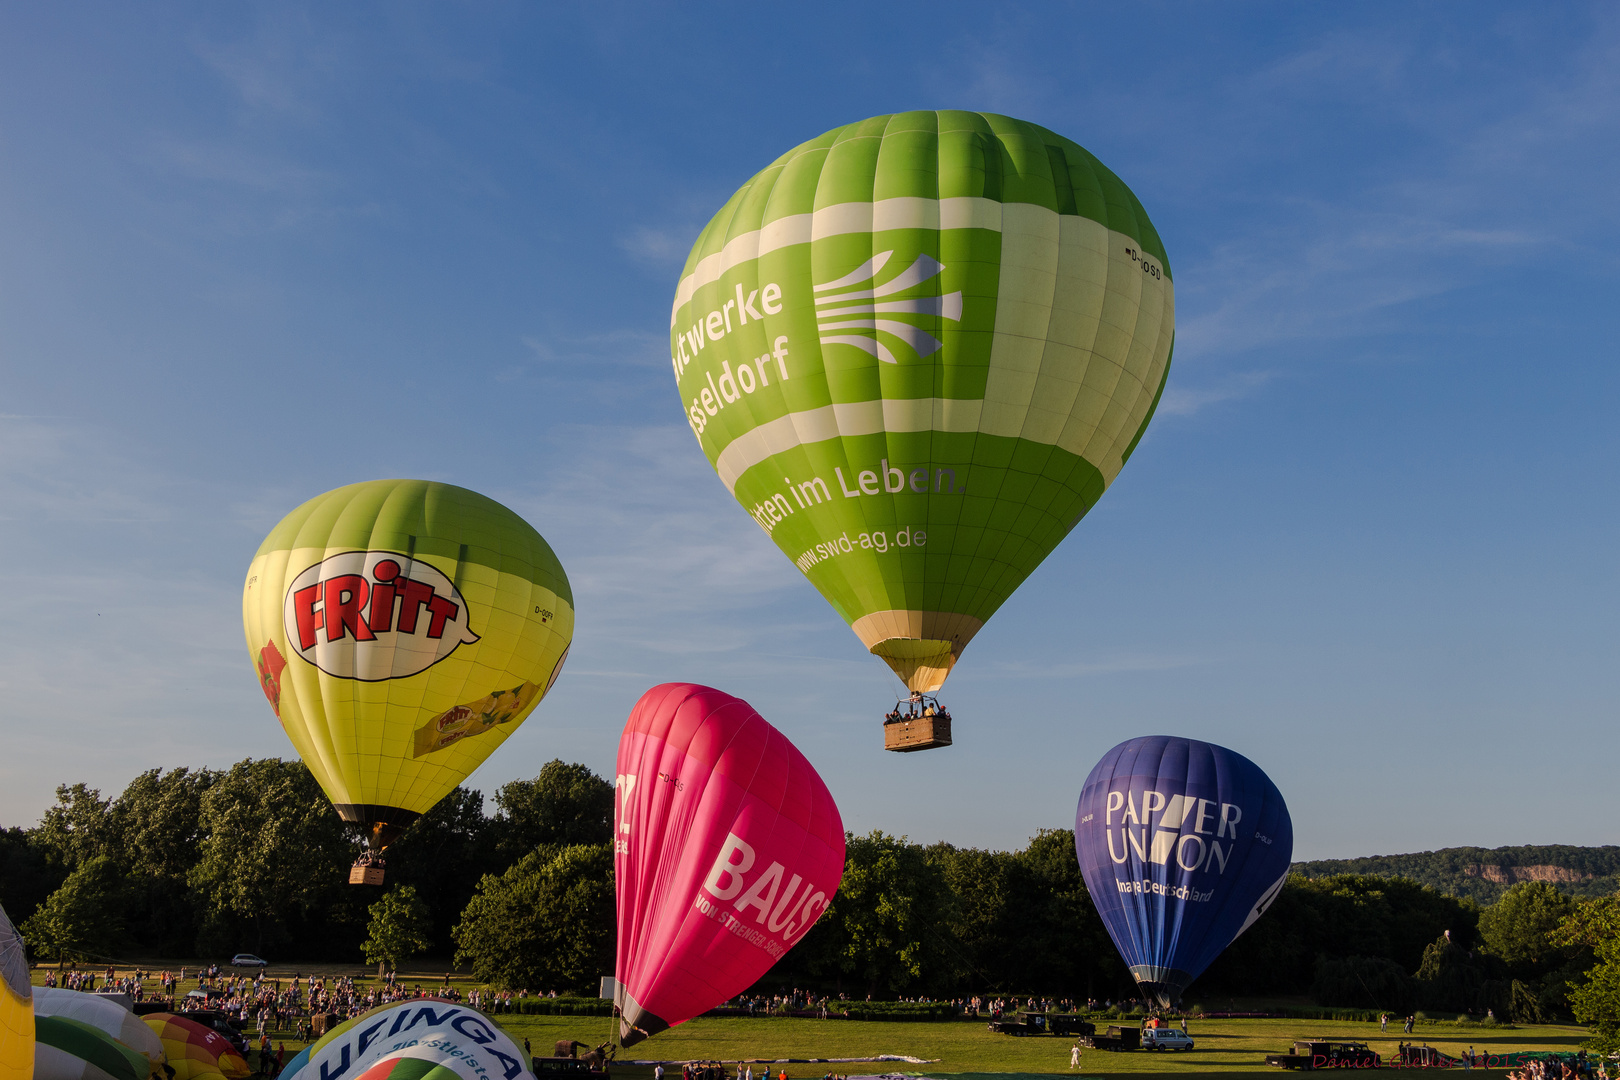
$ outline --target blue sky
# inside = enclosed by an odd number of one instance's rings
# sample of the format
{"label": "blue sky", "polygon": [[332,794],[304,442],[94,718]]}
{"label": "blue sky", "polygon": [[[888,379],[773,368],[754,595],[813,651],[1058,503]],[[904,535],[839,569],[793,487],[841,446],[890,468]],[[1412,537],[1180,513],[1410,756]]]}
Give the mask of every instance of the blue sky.
{"label": "blue sky", "polygon": [[[851,828],[1002,848],[1072,819],[1081,781],[1107,748],[1134,734],[1184,734],[1237,748],[1269,771],[1290,801],[1300,857],[1337,857],[1473,844],[1614,842],[1620,665],[1616,660],[1617,167],[1620,163],[1620,13],[1603,4],[706,5],[0,4],[0,554],[0,825],[32,824],[64,781],[118,791],[139,770],[292,753],[258,690],[239,627],[241,577],[264,533],[305,498],[354,480],[411,475],[461,484],[501,499],[541,529],[568,568],[579,608],[574,652],[554,692],[471,781],[487,791],[558,756],[609,773],[623,720],[641,692],[663,680],[707,681],[746,698],[797,742],[826,777]],[[877,113],[938,106],[1004,112],[1045,125],[1087,146],[1131,185],[1155,220],[1175,270],[1179,341],[1166,398],[1139,451],[1098,506],[978,636],[946,688],[958,740],[950,750],[897,756],[878,749],[896,683],[724,491],[684,425],[664,352],[669,300],[689,243],[736,186],[790,146]]]}

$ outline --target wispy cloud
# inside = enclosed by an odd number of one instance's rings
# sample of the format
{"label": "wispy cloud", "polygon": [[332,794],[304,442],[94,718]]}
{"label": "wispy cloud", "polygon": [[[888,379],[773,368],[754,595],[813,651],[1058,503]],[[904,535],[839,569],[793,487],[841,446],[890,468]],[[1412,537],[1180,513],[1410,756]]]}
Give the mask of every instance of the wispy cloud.
{"label": "wispy cloud", "polygon": [[645,265],[678,271],[683,264],[697,234],[697,230],[639,227],[619,235],[615,241],[617,247],[635,261]]}
{"label": "wispy cloud", "polygon": [[213,185],[229,185],[261,194],[308,196],[333,183],[328,174],[282,156],[268,153],[259,148],[247,148],[230,143],[183,140],[171,137],[158,137],[150,146],[154,162],[174,176]]}
{"label": "wispy cloud", "polygon": [[[1563,257],[1592,244],[1593,221],[1612,240],[1613,196],[1596,176],[1612,176],[1620,154],[1620,42],[1611,21],[1567,67],[1562,77],[1513,102],[1506,111],[1473,116],[1425,83],[1435,61],[1405,38],[1336,33],[1242,80],[1233,92],[1231,108],[1277,111],[1286,102],[1336,96],[1367,111],[1397,114],[1414,132],[1410,149],[1389,158],[1384,181],[1343,186],[1342,195],[1302,200],[1259,177],[1243,176],[1241,160],[1220,162],[1232,175],[1207,177],[1211,190],[1251,190],[1226,205],[1232,223],[1226,240],[1178,259],[1177,371],[1163,405],[1169,415],[1187,415],[1206,405],[1254,393],[1284,369],[1343,355],[1340,343],[1402,332],[1418,314],[1417,304],[1487,282],[1492,275]],[[1565,201],[1548,214],[1550,191]]]}
{"label": "wispy cloud", "polygon": [[0,418],[0,522],[116,523],[168,521],[178,486],[171,478],[149,468],[112,446],[106,434],[79,423],[41,418],[12,416]]}
{"label": "wispy cloud", "polygon": [[1198,386],[1188,386],[1174,380],[1166,386],[1158,411],[1167,415],[1190,416],[1210,405],[1242,399],[1254,394],[1276,377],[1276,371],[1252,371],[1248,372],[1224,373]]}
{"label": "wispy cloud", "polygon": [[646,635],[644,626],[669,626],[696,611],[709,613],[718,624],[723,613],[749,607],[800,579],[797,572],[723,490],[686,427],[578,426],[561,428],[551,436],[567,465],[550,474],[536,492],[511,494],[512,505],[535,521],[555,521],[555,546],[563,552],[577,594],[590,597],[590,605],[616,641],[632,641],[655,651],[708,651],[740,648],[749,632],[705,625],[705,632],[676,639]]}
{"label": "wispy cloud", "polygon": [[246,32],[232,39],[206,38],[200,35],[192,37],[192,52],[232,90],[241,105],[250,111],[272,113],[284,119],[309,122],[321,117],[320,91],[346,68],[342,37],[315,26],[309,18],[283,11],[280,18],[257,19]]}
{"label": "wispy cloud", "polygon": [[582,333],[575,330],[559,330],[523,336],[521,343],[543,367],[567,366],[573,368],[599,369],[605,365],[619,367],[655,367],[668,371],[667,339],[658,333],[635,326],[617,326],[607,331]]}

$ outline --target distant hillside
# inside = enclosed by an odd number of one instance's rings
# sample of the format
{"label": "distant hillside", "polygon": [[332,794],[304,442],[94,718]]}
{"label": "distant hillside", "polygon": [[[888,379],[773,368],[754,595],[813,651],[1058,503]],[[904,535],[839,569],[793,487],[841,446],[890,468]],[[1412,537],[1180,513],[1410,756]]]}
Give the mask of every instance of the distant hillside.
{"label": "distant hillside", "polygon": [[1446,894],[1471,898],[1483,906],[1493,903],[1512,884],[1526,880],[1549,881],[1565,892],[1579,896],[1609,895],[1620,888],[1620,846],[1584,847],[1550,845],[1491,848],[1461,847],[1409,854],[1294,863],[1293,870],[1311,878],[1342,874],[1411,878]]}

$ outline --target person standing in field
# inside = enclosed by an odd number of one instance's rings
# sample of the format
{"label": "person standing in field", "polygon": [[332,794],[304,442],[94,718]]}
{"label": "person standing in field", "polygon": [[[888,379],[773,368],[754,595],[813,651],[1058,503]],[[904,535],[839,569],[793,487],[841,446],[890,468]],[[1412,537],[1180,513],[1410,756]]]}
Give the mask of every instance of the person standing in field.
{"label": "person standing in field", "polygon": [[1081,1061],[1081,1046],[1077,1040],[1071,1048],[1071,1057],[1070,1066],[1071,1070],[1078,1069]]}

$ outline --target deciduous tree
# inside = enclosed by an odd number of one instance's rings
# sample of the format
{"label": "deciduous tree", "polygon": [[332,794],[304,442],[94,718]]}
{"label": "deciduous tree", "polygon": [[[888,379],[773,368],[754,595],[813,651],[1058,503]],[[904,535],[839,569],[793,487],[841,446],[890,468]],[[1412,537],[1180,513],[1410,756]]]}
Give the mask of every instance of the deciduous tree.
{"label": "deciduous tree", "polygon": [[452,952],[451,930],[485,874],[501,872],[512,860],[501,862],[493,849],[490,819],[485,816],[483,793],[458,786],[412,825],[387,851],[387,874],[389,883],[413,886],[432,913],[432,951]]}
{"label": "deciduous tree", "polygon": [[612,846],[605,844],[547,847],[530,853],[499,876],[486,875],[455,929],[456,963],[470,963],[476,980],[508,989],[582,989],[594,986],[597,978],[613,971],[615,920]]}
{"label": "deciduous tree", "polygon": [[808,936],[804,946],[813,950],[815,967],[821,975],[849,979],[867,994],[897,992],[923,985],[928,976],[951,963],[946,948],[952,894],[939,867],[930,861],[922,847],[877,831],[863,837],[847,835],[845,874],[834,901]]}
{"label": "deciduous tree", "polygon": [[1599,961],[1569,993],[1569,1002],[1577,1019],[1590,1025],[1592,1036],[1582,1045],[1607,1054],[1620,1050],[1620,893],[1612,896],[1584,902],[1561,923],[1553,938],[1555,944],[1589,947]]}
{"label": "deciduous tree", "polygon": [[0,904],[18,924],[33,913],[65,880],[68,871],[59,865],[54,865],[41,845],[36,843],[34,830],[11,827],[0,831]]}
{"label": "deciduous tree", "polygon": [[196,937],[197,913],[187,882],[190,873],[200,859],[203,836],[202,797],[221,774],[210,770],[178,768],[164,772],[156,768],[139,774],[112,803],[109,822],[117,839],[115,859],[125,869],[130,900],[130,923],[142,945],[161,956],[190,953]]}
{"label": "deciduous tree", "polygon": [[34,840],[53,863],[69,871],[98,856],[116,857],[119,850],[111,799],[103,799],[99,790],[78,783],[71,785],[59,785],[56,790],[57,802],[46,811],[34,833]]}
{"label": "deciduous tree", "polygon": [[503,785],[496,794],[497,813],[493,824],[499,855],[504,865],[514,862],[543,845],[590,845],[606,843],[611,839],[614,798],[613,786],[583,765],[554,760],[546,764],[534,780],[516,780]]}
{"label": "deciduous tree", "polygon": [[233,921],[239,922],[254,952],[263,952],[265,941],[278,939],[291,919],[306,916],[334,900],[359,849],[309,771],[301,762],[249,758],[231,767],[200,798],[200,859],[189,875],[190,885],[205,906],[204,933],[211,937],[203,951],[232,947],[226,940]]}
{"label": "deciduous tree", "polygon": [[395,886],[369,908],[368,936],[362,947],[367,963],[378,963],[378,977],[382,977],[385,970],[397,970],[399,961],[422,953],[430,947],[431,915],[427,906],[418,896],[415,888],[410,886]]}
{"label": "deciduous tree", "polygon": [[125,903],[120,872],[116,864],[105,856],[94,856],[81,864],[19,929],[32,952],[53,960],[103,960],[114,957],[124,943]]}
{"label": "deciduous tree", "polygon": [[1541,976],[1567,959],[1565,947],[1554,944],[1553,937],[1561,924],[1576,910],[1577,902],[1547,882],[1527,881],[1515,884],[1505,892],[1496,903],[1482,911],[1479,921],[1480,934],[1488,949],[1508,963],[1514,977],[1527,981]]}

